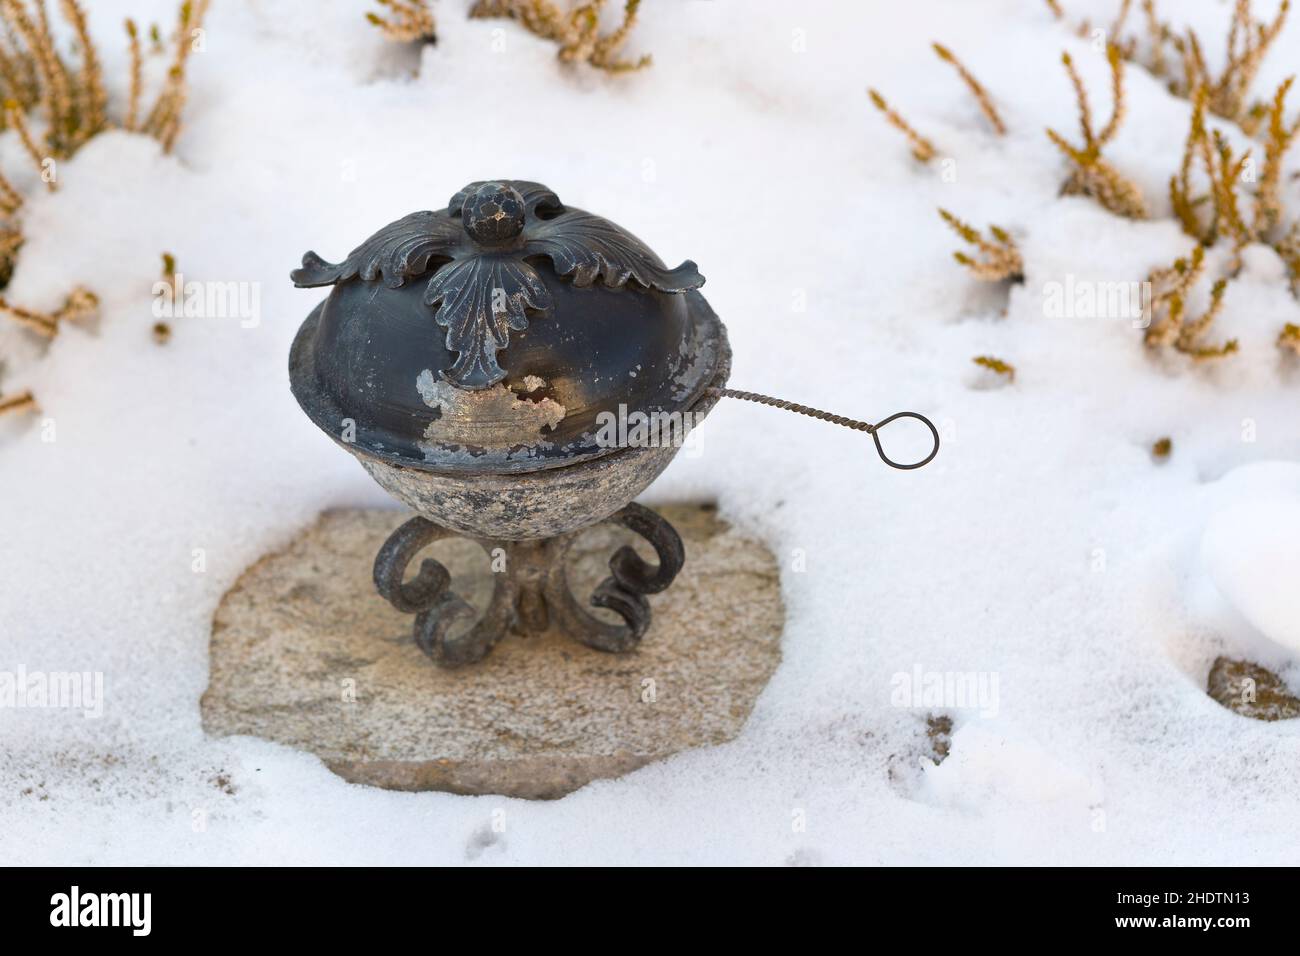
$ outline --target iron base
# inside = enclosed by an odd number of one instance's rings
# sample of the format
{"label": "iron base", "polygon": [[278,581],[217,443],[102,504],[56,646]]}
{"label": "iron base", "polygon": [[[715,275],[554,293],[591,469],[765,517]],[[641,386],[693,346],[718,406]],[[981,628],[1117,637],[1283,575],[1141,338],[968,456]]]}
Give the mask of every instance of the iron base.
{"label": "iron base", "polygon": [[462,536],[423,517],[414,517],[395,530],[376,555],[373,578],[379,593],[400,611],[416,615],[413,630],[416,644],[439,665],[452,667],[482,660],[508,632],[539,633],[553,626],[584,645],[607,652],[626,652],[636,647],[650,626],[651,612],[645,595],[661,592],[671,584],[684,563],[684,549],[680,536],[668,521],[644,507],[631,502],[605,520],[626,527],[649,542],[657,552],[658,566],[649,565],[629,546],[620,547],[609,560],[611,575],[595,589],[589,604],[614,611],[624,623],[611,624],[590,615],[571,593],[566,577],[565,557],[580,531],[534,540],[501,540],[473,538],[489,555],[505,553],[504,568],[497,573],[490,604],[471,628],[453,637],[452,626],[474,616],[474,608],[450,590],[451,579],[446,567],[432,558],[424,558],[414,579],[404,583],[406,569],[420,552],[435,541]]}

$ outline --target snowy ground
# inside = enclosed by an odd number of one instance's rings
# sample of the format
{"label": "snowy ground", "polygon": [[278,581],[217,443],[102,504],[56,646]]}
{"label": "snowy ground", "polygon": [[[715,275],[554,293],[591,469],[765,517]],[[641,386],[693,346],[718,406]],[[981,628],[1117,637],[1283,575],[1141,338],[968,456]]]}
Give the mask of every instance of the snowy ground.
{"label": "snowy ground", "polygon": [[[1272,341],[1300,313],[1268,255],[1252,253],[1217,328],[1243,350],[1211,370],[1151,358],[1128,321],[1045,317],[1044,287],[1055,280],[1135,280],[1191,248],[1169,217],[1166,183],[1180,156],[1189,108],[1141,70],[1129,70],[1130,116],[1109,155],[1141,185],[1162,219],[1131,224],[1080,198],[1057,198],[1065,170],[1042,128],[1078,136],[1072,94],[1058,55],[1071,49],[1102,117],[1109,113],[1105,60],[1029,0],[807,3],[649,0],[632,46],[655,54],[650,71],[618,79],[560,69],[550,48],[510,24],[465,21],[462,0],[437,0],[440,42],[416,66],[361,22],[367,3],[215,0],[175,156],[136,136],[105,134],[60,169],[61,190],[31,199],[11,302],[52,309],[75,281],[97,290],[104,304],[97,328],[67,328],[42,356],[24,331],[0,324],[6,390],[35,389],[43,415],[0,426],[0,669],[103,671],[103,717],[51,710],[0,710],[0,861],[7,863],[1296,863],[1300,836],[1300,726],[1239,718],[1205,696],[1206,671],[1217,654],[1252,658],[1299,682],[1295,573],[1300,567],[1300,440],[1295,419],[1297,378]],[[788,615],[783,662],[738,741],[678,757],[552,803],[386,792],[344,784],[310,756],[253,739],[207,739],[200,729],[210,615],[240,570],[332,506],[388,503],[367,475],[306,421],[287,390],[287,345],[319,293],[293,290],[286,275],[308,247],[336,258],[380,225],[483,177],[530,178],[633,229],[671,263],[695,258],[735,349],[733,383],[870,419],[911,407],[941,422],[947,440],[937,462],[914,474],[884,469],[861,434],[726,401],[707,420],[700,457],[680,456],[645,500],[716,497],[725,516],[764,537],[781,559]],[[177,319],[169,346],[153,345],[150,287],[165,249],[188,278],[260,283],[260,321]],[[978,285],[953,263],[936,206],[1012,229],[1025,253],[1027,282],[1009,293]],[[974,671],[998,682],[993,708],[897,707],[895,673]],[[955,183],[915,161],[866,100],[875,85],[957,163]],[[994,139],[955,76],[927,47],[945,41],[989,87],[1011,131]],[[91,20],[119,96],[125,69],[119,5],[92,4]],[[1197,24],[1219,58],[1230,3],[1161,3]],[[1300,59],[1300,23],[1291,22],[1254,88],[1265,96]],[[969,359],[992,353],[1018,366],[1014,385],[989,389]],[[954,718],[951,756],[935,767],[925,727],[931,712]],[[1072,14],[1108,22],[1117,2],[1061,0]],[[175,4],[131,2],[141,19],[170,23]],[[3,139],[3,168],[30,186],[15,142]],[[1171,435],[1172,460],[1153,465],[1149,444]],[[481,838],[497,809],[507,824],[496,843]],[[1286,191],[1292,217],[1300,211],[1300,183]]]}

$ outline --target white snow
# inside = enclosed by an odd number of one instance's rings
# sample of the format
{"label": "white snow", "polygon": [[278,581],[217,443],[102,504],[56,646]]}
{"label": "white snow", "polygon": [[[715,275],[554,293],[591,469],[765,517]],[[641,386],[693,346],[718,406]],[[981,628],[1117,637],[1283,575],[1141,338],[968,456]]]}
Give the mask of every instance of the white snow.
{"label": "white snow", "polygon": [[[0,323],[4,391],[33,388],[43,414],[0,426],[0,670],[104,672],[104,716],[43,709],[0,709],[0,860],[9,863],[1295,863],[1300,834],[1300,727],[1236,717],[1204,694],[1215,656],[1245,656],[1295,677],[1300,490],[1297,373],[1273,345],[1279,328],[1300,315],[1270,252],[1250,249],[1212,338],[1239,337],[1242,352],[1210,368],[1151,356],[1129,321],[1045,316],[1048,282],[1138,280],[1193,246],[1168,217],[1167,180],[1180,158],[1190,108],[1137,68],[1128,70],[1129,118],[1107,155],[1141,185],[1160,219],[1120,221],[1088,199],[1058,197],[1065,170],[1043,127],[1078,138],[1073,96],[1058,56],[1070,49],[1102,118],[1110,112],[1105,60],[1032,1],[820,2],[661,0],[645,5],[632,47],[656,57],[648,72],[616,78],[560,68],[551,47],[505,22],[465,20],[463,0],[436,0],[440,43],[417,56],[386,44],[361,19],[368,3],[215,0],[175,156],[131,134],[105,134],[60,168],[58,193],[39,192],[10,133],[0,141],[0,163],[29,194],[25,244],[7,299],[50,309],[78,282],[102,299],[98,323],[64,330],[46,351],[11,323]],[[342,783],[310,755],[254,739],[207,739],[199,726],[211,613],[239,572],[331,507],[392,502],[299,411],[286,386],[288,342],[321,293],[293,289],[286,275],[307,248],[337,258],[379,226],[488,176],[534,179],[630,228],[671,263],[694,258],[735,348],[733,383],[866,419],[915,408],[939,423],[946,442],[936,462],[913,474],[884,469],[864,436],[771,410],[723,401],[644,501],[716,498],[725,517],[766,540],[783,564],[784,660],[736,742],[679,756],[551,803],[381,791]],[[259,319],[180,317],[165,348],[150,341],[152,287],[165,249],[188,279],[258,284]],[[939,204],[977,225],[1012,229],[1024,254],[1027,282],[1007,292],[974,282],[950,260],[958,242],[934,213]],[[999,675],[996,717],[967,709],[891,704],[891,676],[916,669]],[[918,163],[866,100],[873,85],[956,162],[955,182]],[[1010,130],[998,140],[930,41],[946,42],[989,88]],[[91,5],[91,24],[120,100],[126,71],[120,5]],[[1164,0],[1162,11],[1198,25],[1217,64],[1231,5]],[[1290,23],[1253,88],[1265,97],[1300,60],[1300,23]],[[940,711],[954,718],[951,756],[935,767],[925,718]],[[987,353],[1016,365],[1016,382],[989,389],[969,360]],[[1109,23],[1117,2],[1061,0],[1073,16]],[[172,22],[173,0],[132,0],[139,21]],[[1171,460],[1153,464],[1150,443],[1171,436]],[[483,840],[495,810],[505,811],[505,833]],[[1285,203],[1300,214],[1300,183],[1287,179]]]}

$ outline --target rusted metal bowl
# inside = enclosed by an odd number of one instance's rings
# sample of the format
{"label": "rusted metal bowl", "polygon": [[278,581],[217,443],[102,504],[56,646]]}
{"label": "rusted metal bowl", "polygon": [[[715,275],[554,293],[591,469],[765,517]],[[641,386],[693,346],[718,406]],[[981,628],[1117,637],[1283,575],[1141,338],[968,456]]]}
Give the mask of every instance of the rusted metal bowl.
{"label": "rusted metal bowl", "polygon": [[292,276],[298,287],[333,286],[328,298],[313,310],[295,337],[290,356],[290,388],[312,421],[358,459],[381,486],[433,523],[473,537],[507,540],[545,539],[602,521],[632,500],[666,467],[681,445],[675,438],[633,448],[607,427],[639,413],[670,425],[691,427],[711,409],[730,372],[730,351],[724,327],[697,289],[705,281],[689,260],[671,271],[644,243],[608,220],[562,204],[554,192],[534,182],[474,182],[454,195],[445,210],[417,212],[383,228],[335,266],[309,252]]}

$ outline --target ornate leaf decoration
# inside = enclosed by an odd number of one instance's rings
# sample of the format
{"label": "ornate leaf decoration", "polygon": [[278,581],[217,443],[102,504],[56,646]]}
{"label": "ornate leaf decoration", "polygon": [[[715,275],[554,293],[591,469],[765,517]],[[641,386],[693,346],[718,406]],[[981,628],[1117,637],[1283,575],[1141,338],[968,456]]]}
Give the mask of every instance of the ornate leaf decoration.
{"label": "ornate leaf decoration", "polygon": [[673,293],[684,292],[701,286],[704,280],[693,261],[687,260],[671,271],[642,241],[607,219],[576,209],[572,209],[553,219],[532,222],[526,227],[524,255],[546,255],[551,259],[558,274],[573,277],[574,284],[581,287],[589,286],[599,276],[607,286],[618,287],[632,279],[643,287]]}
{"label": "ornate leaf decoration", "polygon": [[507,254],[482,254],[456,261],[436,272],[429,283],[424,298],[425,303],[437,309],[435,317],[438,324],[447,328],[446,348],[459,353],[456,362],[443,376],[454,385],[472,389],[487,388],[502,380],[506,374],[496,361],[496,353],[508,345],[510,331],[528,328],[527,310],[548,313],[553,306],[550,293],[532,267],[521,260]]}
{"label": "ornate leaf decoration", "polygon": [[337,265],[326,262],[313,252],[304,254],[302,267],[291,273],[292,279],[298,287],[315,287],[345,281],[358,276],[366,281],[374,281],[382,276],[387,286],[394,288],[400,287],[409,278],[423,274],[434,257],[453,259],[457,246],[466,241],[462,226],[444,214],[430,211],[418,211],[384,227],[351,252],[343,262]]}
{"label": "ornate leaf decoration", "polygon": [[546,314],[552,307],[551,296],[538,273],[524,260],[534,256],[549,257],[557,274],[584,288],[598,280],[615,289],[631,281],[642,288],[677,294],[700,287],[704,280],[690,259],[670,271],[645,243],[610,221],[578,209],[567,209],[552,190],[534,181],[501,181],[474,181],[451,197],[447,210],[415,212],[379,230],[339,264],[332,264],[309,251],[291,277],[298,287],[322,286],[354,280],[383,281],[392,289],[433,269],[423,301],[434,309],[435,322],[447,329],[446,347],[459,355],[444,377],[455,386],[470,389],[487,388],[506,377],[495,356],[508,345],[509,331],[527,328],[529,310]]}

